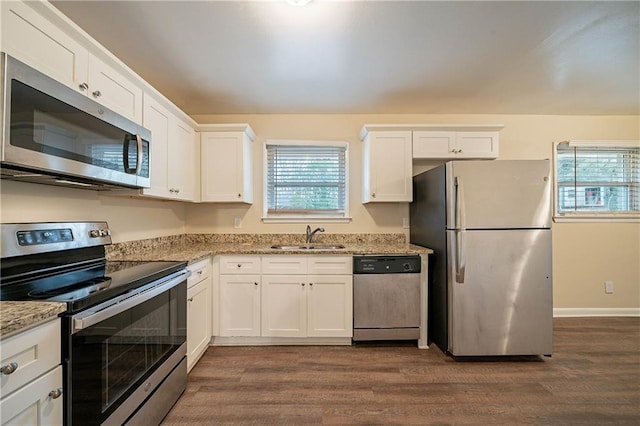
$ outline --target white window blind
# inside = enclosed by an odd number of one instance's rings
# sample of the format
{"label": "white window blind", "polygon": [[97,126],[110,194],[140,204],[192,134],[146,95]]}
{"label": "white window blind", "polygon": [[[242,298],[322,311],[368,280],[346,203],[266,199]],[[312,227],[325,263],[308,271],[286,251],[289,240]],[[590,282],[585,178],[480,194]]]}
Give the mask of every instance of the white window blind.
{"label": "white window blind", "polygon": [[556,160],[556,180],[557,214],[610,215],[630,215],[637,216],[640,212],[640,147],[629,144],[616,145],[612,143],[598,145],[594,142],[584,144],[565,142],[557,145]]}
{"label": "white window blind", "polygon": [[346,144],[315,144],[311,141],[305,144],[266,143],[266,186],[267,214],[275,215],[279,214],[300,215],[320,214],[339,217],[345,215],[347,199]]}

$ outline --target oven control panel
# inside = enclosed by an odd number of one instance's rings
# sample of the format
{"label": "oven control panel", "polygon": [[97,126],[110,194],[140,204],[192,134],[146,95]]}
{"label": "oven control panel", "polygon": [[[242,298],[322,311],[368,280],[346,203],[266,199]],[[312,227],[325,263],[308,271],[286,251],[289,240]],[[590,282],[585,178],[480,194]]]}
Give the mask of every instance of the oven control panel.
{"label": "oven control panel", "polygon": [[76,249],[97,246],[104,246],[112,243],[111,234],[107,223],[103,221],[93,222],[50,222],[28,223],[0,223],[0,254],[3,259],[11,257],[64,250]]}
{"label": "oven control panel", "polygon": [[74,240],[72,230],[70,229],[48,229],[44,230],[39,230],[21,231],[17,232],[17,238],[19,246],[29,246],[34,245],[55,243],[64,242],[69,242]]}

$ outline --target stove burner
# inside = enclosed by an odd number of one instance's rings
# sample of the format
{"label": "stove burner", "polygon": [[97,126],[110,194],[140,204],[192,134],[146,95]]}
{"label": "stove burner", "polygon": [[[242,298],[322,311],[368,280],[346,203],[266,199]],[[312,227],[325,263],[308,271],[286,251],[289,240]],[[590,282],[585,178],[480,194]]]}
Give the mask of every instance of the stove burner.
{"label": "stove burner", "polygon": [[53,288],[41,291],[37,290],[33,290],[28,293],[28,296],[37,299],[46,299],[70,293],[80,290],[83,290],[83,294],[87,295],[101,290],[108,287],[111,281],[110,277],[101,277],[59,288]]}

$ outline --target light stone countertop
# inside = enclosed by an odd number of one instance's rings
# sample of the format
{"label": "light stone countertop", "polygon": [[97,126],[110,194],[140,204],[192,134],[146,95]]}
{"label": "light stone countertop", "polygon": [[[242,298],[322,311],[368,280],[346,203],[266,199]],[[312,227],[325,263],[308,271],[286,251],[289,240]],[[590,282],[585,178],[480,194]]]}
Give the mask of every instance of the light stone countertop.
{"label": "light stone countertop", "polygon": [[345,245],[345,249],[313,250],[272,249],[270,245],[264,245],[249,243],[215,243],[209,244],[201,243],[186,246],[176,250],[176,247],[164,247],[160,245],[150,250],[129,250],[109,257],[109,260],[144,261],[186,261],[191,264],[213,255],[290,255],[294,254],[317,255],[337,255],[341,254],[345,255],[404,254],[429,254],[434,253],[431,249],[411,244],[381,244]]}
{"label": "light stone countertop", "polygon": [[32,326],[55,318],[66,310],[66,303],[50,302],[9,301],[0,301],[0,338],[5,338]]}

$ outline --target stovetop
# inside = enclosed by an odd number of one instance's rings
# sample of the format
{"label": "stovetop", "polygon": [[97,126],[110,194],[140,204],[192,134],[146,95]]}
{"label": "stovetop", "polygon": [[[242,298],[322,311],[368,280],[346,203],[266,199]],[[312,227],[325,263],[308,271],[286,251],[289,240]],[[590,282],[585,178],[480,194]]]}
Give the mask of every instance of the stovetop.
{"label": "stovetop", "polygon": [[126,293],[148,283],[181,270],[186,266],[186,262],[128,262],[98,261],[98,262],[73,269],[53,272],[49,274],[44,273],[38,276],[28,276],[24,278],[19,278],[11,282],[3,282],[0,288],[0,300],[62,302],[67,304],[67,311],[72,313],[80,311],[119,295]]}

